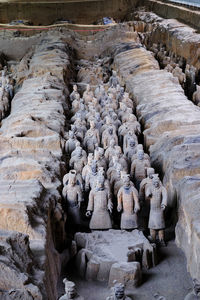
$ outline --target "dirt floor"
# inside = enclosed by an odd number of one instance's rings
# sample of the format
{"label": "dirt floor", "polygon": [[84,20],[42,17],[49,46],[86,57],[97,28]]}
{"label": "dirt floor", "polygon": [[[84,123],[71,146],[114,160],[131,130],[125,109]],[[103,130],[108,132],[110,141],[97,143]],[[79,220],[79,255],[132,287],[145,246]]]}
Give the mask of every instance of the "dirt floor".
{"label": "dirt floor", "polygon": [[[184,298],[191,290],[192,285],[192,281],[190,276],[186,269],[186,262],[185,257],[182,251],[176,246],[174,240],[168,243],[167,248],[162,248],[159,250],[160,254],[160,260],[159,264],[155,267],[149,270],[145,271],[143,269],[143,283],[137,288],[130,290],[126,290],[127,295],[128,295],[134,300],[149,300],[158,299],[153,295],[158,294],[164,296],[168,300],[184,300]],[[110,291],[105,283],[97,282],[88,282],[79,278],[78,277],[72,265],[68,267],[66,274],[62,276],[66,277],[76,283],[77,290],[80,295],[84,296],[85,300],[105,300],[108,295],[109,295]],[[62,295],[64,292],[64,287],[61,280],[59,285],[59,289]]]}

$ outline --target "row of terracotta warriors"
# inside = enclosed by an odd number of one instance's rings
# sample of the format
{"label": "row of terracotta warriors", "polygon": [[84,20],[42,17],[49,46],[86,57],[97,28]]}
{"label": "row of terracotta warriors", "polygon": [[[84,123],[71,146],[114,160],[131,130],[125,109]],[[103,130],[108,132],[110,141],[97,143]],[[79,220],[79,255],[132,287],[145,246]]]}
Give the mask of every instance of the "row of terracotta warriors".
{"label": "row of terracotta warriors", "polygon": [[83,192],[89,193],[89,200],[86,215],[91,218],[90,223],[90,229],[108,229],[112,227],[111,216],[113,208],[113,193],[117,200],[117,208],[118,212],[122,212],[120,229],[133,229],[138,227],[138,220],[137,215],[141,207],[140,202],[149,200],[151,204],[149,222],[149,226],[152,238],[155,239],[158,230],[160,240],[164,240],[164,234],[163,230],[165,226],[163,212],[167,203],[166,191],[159,179],[158,175],[154,174],[154,170],[150,166],[150,161],[149,157],[143,150],[143,146],[138,143],[138,136],[141,131],[140,126],[133,112],[134,108],[133,101],[129,98],[129,94],[124,92],[123,88],[119,84],[119,79],[114,71],[107,85],[99,85],[93,92],[88,84],[82,98],[81,98],[75,85],[73,89],[70,98],[74,115],[71,119],[72,124],[68,139],[65,146],[66,151],[70,156],[69,165],[71,169],[63,178],[63,197],[66,199],[68,215],[71,216],[72,221],[77,224],[81,223],[80,210],[80,206],[83,199]]}
{"label": "row of terracotta warriors", "polygon": [[10,104],[11,100],[13,97],[14,82],[11,76],[12,75],[8,75],[8,71],[6,65],[2,71],[1,71],[0,90],[0,121],[3,119],[8,112],[10,108]]}

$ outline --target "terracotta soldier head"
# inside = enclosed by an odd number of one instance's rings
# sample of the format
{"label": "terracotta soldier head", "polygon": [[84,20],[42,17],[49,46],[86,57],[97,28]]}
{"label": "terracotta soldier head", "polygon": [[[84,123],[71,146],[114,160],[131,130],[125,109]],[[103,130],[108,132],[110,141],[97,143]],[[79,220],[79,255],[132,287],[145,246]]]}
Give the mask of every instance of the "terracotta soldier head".
{"label": "terracotta soldier head", "polygon": [[155,170],[152,168],[147,168],[147,176],[151,179],[153,179],[153,175],[155,174]]}
{"label": "terracotta soldier head", "polygon": [[198,280],[196,279],[194,279],[193,282],[194,288],[194,292],[196,296],[200,296],[200,284]]}
{"label": "terracotta soldier head", "polygon": [[90,84],[87,84],[86,89],[87,92],[91,91],[90,90]]}
{"label": "terracotta soldier head", "polygon": [[65,285],[65,292],[69,299],[74,299],[76,296],[77,295],[75,287],[75,283],[71,281],[69,281],[65,278],[63,281],[63,282]]}
{"label": "terracotta soldier head", "polygon": [[135,115],[134,114],[130,114],[129,117],[129,122],[133,122],[137,120]]}
{"label": "terracotta soldier head", "polygon": [[135,140],[134,139],[130,139],[129,143],[129,147],[132,148],[136,147],[135,146]]}
{"label": "terracotta soldier head", "polygon": [[90,123],[90,128],[93,129],[95,128],[95,124],[94,120],[91,120]]}
{"label": "terracotta soldier head", "polygon": [[69,185],[74,186],[76,182],[76,171],[74,170],[70,170],[69,175]]}
{"label": "terracotta soldier head", "polygon": [[95,160],[93,160],[91,167],[92,173],[95,174],[97,173],[97,164]]}
{"label": "terracotta soldier head", "polygon": [[92,165],[92,162],[94,158],[93,153],[89,153],[88,156],[88,165]]}
{"label": "terracotta soldier head", "polygon": [[154,174],[153,177],[153,183],[154,187],[159,188],[160,184],[159,174],[158,176],[158,174]]}
{"label": "terracotta soldier head", "polygon": [[98,175],[96,188],[98,192],[99,191],[104,190],[104,184],[105,180],[104,176],[100,175]]}
{"label": "terracotta soldier head", "polygon": [[76,149],[77,151],[77,155],[80,159],[82,156],[82,149],[79,145]]}
{"label": "terracotta soldier head", "polygon": [[70,139],[74,139],[75,137],[74,132],[70,130],[69,131],[69,137]]}
{"label": "terracotta soldier head", "polygon": [[124,174],[122,178],[123,179],[123,183],[125,187],[126,188],[130,187],[130,175],[128,174]]}
{"label": "terracotta soldier head", "polygon": [[125,286],[123,284],[119,283],[115,283],[114,290],[114,294],[117,300],[118,299],[123,299],[125,295],[125,291],[123,290],[125,290]]}
{"label": "terracotta soldier head", "polygon": [[137,153],[137,157],[139,160],[143,160],[144,158],[144,151],[143,150],[139,150]]}
{"label": "terracotta soldier head", "polygon": [[73,85],[73,91],[77,92],[77,85]]}
{"label": "terracotta soldier head", "polygon": [[110,146],[110,147],[114,148],[114,147],[116,143],[114,139],[111,139],[109,144]]}

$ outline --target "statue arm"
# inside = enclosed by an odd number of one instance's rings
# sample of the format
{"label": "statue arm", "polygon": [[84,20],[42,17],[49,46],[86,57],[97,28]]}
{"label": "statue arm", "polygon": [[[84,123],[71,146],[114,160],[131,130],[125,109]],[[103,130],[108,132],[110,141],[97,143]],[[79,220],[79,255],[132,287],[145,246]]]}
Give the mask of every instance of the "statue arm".
{"label": "statue arm", "polygon": [[134,212],[136,213],[140,210],[140,206],[138,197],[134,190],[132,190],[133,200],[134,198],[134,205],[135,203],[134,208]]}
{"label": "statue arm", "polygon": [[78,200],[79,204],[81,202],[83,202],[83,197],[82,192],[80,187],[77,192]]}
{"label": "statue arm", "polygon": [[140,134],[141,132],[141,126],[139,122],[137,122],[136,129],[137,134]]}
{"label": "statue arm", "polygon": [[131,165],[131,169],[130,174],[133,179],[135,172],[135,162],[133,161]]}
{"label": "statue arm", "polygon": [[65,152],[68,153],[69,151],[69,142],[67,140],[65,143]]}
{"label": "statue arm", "polygon": [[74,158],[72,157],[69,162],[69,166],[72,168],[73,168],[74,162]]}
{"label": "statue arm", "polygon": [[85,190],[88,191],[89,189],[90,183],[90,179],[88,174],[87,173],[85,180]]}
{"label": "statue arm", "polygon": [[115,140],[117,146],[118,144],[118,139],[117,135],[115,135]]}
{"label": "statue arm", "polygon": [[144,194],[146,182],[143,180],[140,185],[139,194],[139,199],[144,200]]}
{"label": "statue arm", "polygon": [[66,198],[67,191],[67,187],[65,186],[62,191],[62,194],[63,198]]}
{"label": "statue arm", "polygon": [[107,207],[109,212],[112,213],[113,205],[111,198],[108,192],[107,196],[108,200],[108,204]]}
{"label": "statue arm", "polygon": [[89,196],[89,200],[88,204],[87,211],[93,211],[94,209],[94,195],[93,191],[90,191]]}
{"label": "statue arm", "polygon": [[104,155],[107,160],[109,157],[109,153],[108,148],[107,148]]}
{"label": "statue arm", "polygon": [[147,198],[151,198],[152,196],[152,191],[150,185],[149,187],[147,186],[146,192],[146,196]]}
{"label": "statue arm", "polygon": [[161,206],[164,210],[167,205],[167,191],[165,187],[163,185],[162,190],[162,199]]}
{"label": "statue arm", "polygon": [[100,143],[100,139],[99,132],[97,130],[96,135],[98,143],[99,145]]}
{"label": "statue arm", "polygon": [[122,209],[123,207],[123,201],[122,197],[123,199],[121,187],[119,191],[118,190],[117,198],[118,204],[117,209],[119,213]]}
{"label": "statue arm", "polygon": [[87,145],[88,137],[87,138],[87,133],[86,133],[83,143],[84,147],[88,146]]}
{"label": "statue arm", "polygon": [[84,166],[88,165],[87,164],[87,158],[85,156],[83,163]]}

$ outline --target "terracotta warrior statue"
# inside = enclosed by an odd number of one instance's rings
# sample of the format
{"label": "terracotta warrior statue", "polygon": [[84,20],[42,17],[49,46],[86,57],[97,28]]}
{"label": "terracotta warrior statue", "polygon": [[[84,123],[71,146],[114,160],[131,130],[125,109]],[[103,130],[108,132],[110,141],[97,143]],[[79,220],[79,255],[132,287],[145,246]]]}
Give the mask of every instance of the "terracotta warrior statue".
{"label": "terracotta warrior statue", "polygon": [[200,86],[198,85],[196,85],[196,91],[193,93],[192,100],[196,105],[200,106]]}
{"label": "terracotta warrior statue", "polygon": [[116,133],[112,126],[110,128],[110,125],[107,129],[106,128],[102,134],[102,144],[104,149],[107,149],[109,145],[110,140],[113,139],[114,139],[116,144],[118,144],[118,138]]}
{"label": "terracotta warrior statue", "polygon": [[106,300],[131,300],[131,298],[126,296],[125,293],[125,286],[123,284],[119,283],[115,283],[115,285],[112,292],[112,295],[106,298]]}
{"label": "terracotta warrior statue", "polygon": [[133,178],[137,189],[139,190],[139,188],[141,181],[145,178],[146,178],[147,173],[146,172],[148,167],[149,169],[150,165],[149,161],[145,160],[144,157],[144,152],[143,150],[139,150],[137,154],[137,159],[133,161],[131,165],[131,169],[130,174],[132,178]]}
{"label": "terracotta warrior statue", "polygon": [[167,192],[166,190],[160,181],[158,174],[154,174],[153,177],[152,184],[148,185],[146,193],[146,197],[150,198],[150,209],[149,222],[148,226],[150,230],[150,233],[152,241],[155,242],[156,240],[156,235],[158,231],[159,242],[160,240],[161,245],[165,246],[164,235],[165,222],[164,219],[164,211],[167,205]]}
{"label": "terracotta warrior statue", "polygon": [[126,148],[124,152],[125,157],[127,158],[129,163],[131,163],[131,158],[132,160],[133,155],[135,155],[137,151],[137,145],[138,143],[136,139],[129,138],[127,141]]}
{"label": "terracotta warrior statue", "polygon": [[116,129],[115,125],[112,123],[112,120],[110,116],[108,115],[107,115],[103,118],[105,119],[105,123],[101,128],[101,136],[105,130],[108,130],[108,128],[112,127],[114,132]]}
{"label": "terracotta warrior statue", "polygon": [[78,96],[80,100],[80,96],[77,90],[78,90],[77,87],[77,85],[73,85],[73,91],[70,95],[70,100],[72,103],[75,99],[75,96]]}
{"label": "terracotta warrior statue", "polygon": [[123,150],[125,154],[127,149],[128,149],[129,141],[130,139],[135,141],[136,146],[138,144],[138,140],[137,137],[133,131],[129,130],[128,131],[124,136],[123,139]]}
{"label": "terracotta warrior statue", "polygon": [[76,154],[73,156],[71,158],[69,162],[69,166],[77,171],[77,173],[80,173],[81,175],[83,167],[87,164],[87,159],[83,152],[83,150],[80,146],[76,148]]}
{"label": "terracotta warrior statue", "polygon": [[187,295],[184,299],[185,300],[196,300],[200,299],[200,284],[197,279],[193,279],[193,283],[194,287],[192,292]]}
{"label": "terracotta warrior statue", "polygon": [[[98,174],[97,179],[100,175],[101,178],[103,175],[104,179],[104,185],[106,190],[107,188],[108,194],[108,196],[111,201],[112,201],[112,197],[111,186],[110,182],[106,177],[106,173],[104,169],[102,168],[104,167],[99,167],[98,170]],[[96,184],[95,188],[97,186],[97,182],[96,180]]]}
{"label": "terracotta warrior statue", "polygon": [[120,102],[121,102],[124,95],[124,87],[121,87],[119,84],[117,87],[118,94],[117,95],[117,101]]}
{"label": "terracotta warrior statue", "polygon": [[90,190],[91,189],[95,188],[95,185],[97,181],[98,173],[97,167],[97,163],[94,159],[92,162],[90,173],[89,171],[87,175],[86,174],[85,183],[85,188],[86,192]]}
{"label": "terracotta warrior statue", "polygon": [[86,89],[86,90],[83,94],[83,98],[85,102],[85,104],[88,104],[90,101],[91,103],[94,95],[93,92],[92,92],[89,84],[87,84]]}
{"label": "terracotta warrior statue", "polygon": [[111,76],[109,81],[109,85],[112,86],[116,87],[119,83],[119,79],[117,75],[117,72],[113,70],[112,72],[112,76]]}
{"label": "terracotta warrior statue", "polygon": [[[122,170],[125,170],[123,171],[128,172],[128,165],[126,157],[123,154],[120,146],[115,146],[115,156],[114,154],[113,158],[116,157],[117,157],[117,162],[122,166]],[[112,167],[113,163],[113,159],[112,159],[109,164],[109,167]]]}
{"label": "terracotta warrior statue", "polygon": [[80,141],[77,140],[76,142],[76,146],[75,150],[73,150],[71,154],[71,159],[73,156],[77,156],[80,150],[80,147],[82,150],[82,155],[86,157],[87,159],[87,154],[85,150],[83,149],[82,148],[80,145],[81,145]]}
{"label": "terracotta warrior statue", "polygon": [[112,228],[111,218],[108,212],[112,213],[113,204],[112,203],[110,198],[109,197],[107,189],[105,189],[104,181],[104,177],[102,176],[98,176],[97,181],[96,188],[91,190],[89,196],[89,200],[86,215],[88,217],[92,215],[89,226],[92,230],[96,229],[97,230],[109,229]]}
{"label": "terracotta warrior statue", "polygon": [[107,171],[107,164],[104,154],[104,149],[100,147],[97,147],[94,152],[94,159],[95,159],[97,163],[98,169],[101,167],[103,167],[104,170]]}
{"label": "terracotta warrior statue", "polygon": [[111,139],[109,143],[109,145],[105,152],[105,157],[108,163],[110,161],[115,154],[115,146],[117,145],[115,139]]}
{"label": "terracotta warrior statue", "polygon": [[129,93],[125,92],[123,98],[122,97],[122,102],[128,107],[132,109],[134,108],[133,102],[129,97]]}
{"label": "terracotta warrior statue", "polygon": [[140,209],[140,208],[137,191],[136,190],[132,185],[131,187],[130,176],[128,175],[124,175],[123,177],[124,183],[122,187],[120,189],[117,196],[118,205],[117,208],[118,212],[122,211],[121,220],[121,226],[120,224],[121,229],[129,229],[127,230],[139,228],[138,227],[137,213]]}
{"label": "terracotta warrior statue", "polygon": [[[137,152],[134,156],[133,154],[131,161],[132,159],[132,162],[137,159],[138,155],[138,152],[141,151],[139,150],[144,151],[143,146],[142,144],[138,144],[137,147]],[[150,158],[148,154],[146,153],[144,153],[144,159],[148,161],[150,165]]]}
{"label": "terracotta warrior statue", "polygon": [[87,159],[88,159],[87,163],[84,167],[82,171],[82,177],[85,183],[86,177],[91,171],[91,169],[92,163],[94,158],[93,153],[89,153]]}
{"label": "terracotta warrior statue", "polygon": [[84,144],[89,154],[89,152],[91,152],[93,153],[95,149],[95,147],[99,146],[100,142],[99,132],[98,129],[96,129],[94,121],[90,121],[90,128],[87,132],[84,139]]}
{"label": "terracotta warrior statue", "polygon": [[81,224],[80,207],[82,201],[83,201],[81,188],[80,185],[77,184],[76,175],[76,174],[71,173],[69,176],[69,180],[67,185],[65,185],[63,189],[62,194],[65,200],[65,204],[67,208],[67,213],[72,224],[80,225]]}
{"label": "terracotta warrior statue", "polygon": [[155,174],[155,170],[152,168],[147,168],[147,176],[145,179],[144,178],[140,184],[139,195],[139,199],[141,207],[140,214],[140,227],[144,227],[143,228],[145,231],[148,227],[149,214],[150,206],[150,201],[148,201],[149,199],[146,195],[147,189],[148,191],[148,186],[152,185],[153,175]]}
{"label": "terracotta warrior statue", "polygon": [[144,179],[142,181],[140,185],[139,196],[140,201],[142,201],[143,202],[146,198],[146,191],[148,187],[148,185],[151,185],[152,183],[154,173],[155,175],[155,170],[152,168],[147,168],[147,177]]}
{"label": "terracotta warrior statue", "polygon": [[80,296],[77,294],[74,282],[70,281],[69,281],[65,278],[64,277],[63,282],[65,286],[65,294],[58,299],[61,300],[72,300],[70,299],[79,300],[83,300],[85,299],[81,296]]}
{"label": "terracotta warrior statue", "polygon": [[70,176],[72,175],[76,175],[76,184],[80,186],[82,191],[83,191],[83,180],[81,174],[78,173],[78,175],[75,169],[74,171],[73,169],[68,172],[70,173],[65,174],[63,178],[63,183],[64,187],[66,185],[68,185]]}
{"label": "terracotta warrior statue", "polygon": [[[113,176],[112,178],[114,177],[114,179],[113,184],[114,182],[113,188],[113,192],[115,197],[117,197],[117,195],[120,189],[124,184],[124,180],[123,177],[127,175],[127,173],[123,171],[122,172],[121,170],[119,175],[119,170],[117,170],[115,177]],[[132,181],[131,184],[132,185],[133,185]]]}
{"label": "terracotta warrior statue", "polygon": [[74,99],[72,103],[72,107],[71,110],[73,113],[74,115],[80,108],[80,96],[78,93],[74,95]]}
{"label": "terracotta warrior statue", "polygon": [[76,144],[77,140],[75,135],[73,131],[70,130],[69,133],[69,137],[65,144],[65,150],[67,154],[71,154],[73,150],[74,151],[76,147]]}

